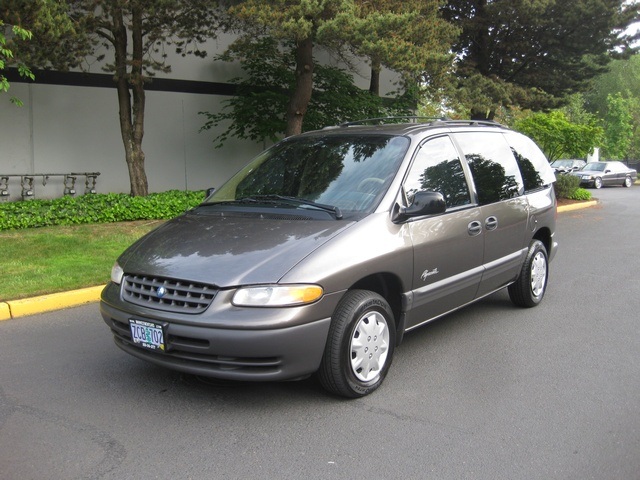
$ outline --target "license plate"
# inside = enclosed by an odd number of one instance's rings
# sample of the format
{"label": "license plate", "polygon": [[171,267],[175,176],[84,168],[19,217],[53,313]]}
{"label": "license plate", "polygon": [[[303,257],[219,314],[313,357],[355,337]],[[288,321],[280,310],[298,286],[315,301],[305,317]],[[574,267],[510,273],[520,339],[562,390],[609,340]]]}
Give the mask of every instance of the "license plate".
{"label": "license plate", "polygon": [[162,325],[135,319],[129,319],[132,341],[137,345],[152,350],[158,350],[165,351],[164,330]]}

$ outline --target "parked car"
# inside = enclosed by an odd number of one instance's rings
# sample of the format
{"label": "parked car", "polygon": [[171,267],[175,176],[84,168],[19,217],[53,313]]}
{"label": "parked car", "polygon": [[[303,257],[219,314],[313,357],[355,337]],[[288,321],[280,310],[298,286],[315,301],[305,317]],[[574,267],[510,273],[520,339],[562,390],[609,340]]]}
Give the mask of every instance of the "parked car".
{"label": "parked car", "polygon": [[434,121],[429,123],[370,125],[363,121],[289,137],[262,153],[198,206],[143,237],[121,255],[101,296],[101,315],[113,333],[116,345],[129,354],[155,364],[196,375],[248,381],[287,380],[304,378],[315,373],[326,390],[349,398],[369,394],[383,382],[404,333],[506,287],[515,306],[533,307],[541,302],[547,288],[548,264],[556,254],[554,174],[546,158],[530,139],[493,122]]}
{"label": "parked car", "polygon": [[637,178],[637,171],[629,168],[621,162],[617,161],[608,161],[604,162],[591,162],[587,164],[580,170],[571,174],[580,178],[580,185],[598,189],[604,186],[618,186],[631,187]]}
{"label": "parked car", "polygon": [[564,174],[581,169],[587,162],[583,160],[575,159],[560,159],[555,161],[551,163],[551,166],[554,170],[556,174]]}

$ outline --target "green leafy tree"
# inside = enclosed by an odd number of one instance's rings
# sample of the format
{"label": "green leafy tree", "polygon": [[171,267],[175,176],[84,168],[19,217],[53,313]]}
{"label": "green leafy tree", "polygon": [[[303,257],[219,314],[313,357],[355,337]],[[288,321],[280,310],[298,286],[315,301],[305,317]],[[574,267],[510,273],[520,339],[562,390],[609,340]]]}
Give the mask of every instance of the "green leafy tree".
{"label": "green leafy tree", "polygon": [[[229,99],[219,113],[202,112],[207,118],[203,131],[222,125],[227,129],[215,139],[215,147],[220,147],[231,137],[261,141],[275,142],[285,135],[287,125],[286,114],[290,93],[295,86],[295,55],[292,48],[280,48],[278,43],[272,36],[255,40],[247,38],[237,42],[218,59],[225,61],[239,61],[245,75],[241,78],[236,78],[229,80],[238,86],[237,94]],[[314,69],[314,89],[302,127],[303,131],[318,129],[331,124],[336,124],[356,118],[368,118],[386,115],[409,114],[409,101],[399,97],[392,104],[353,85],[353,78],[346,71],[330,66],[316,65]]]}
{"label": "green leafy tree", "polygon": [[207,39],[215,36],[218,24],[216,2],[202,0],[70,0],[71,16],[84,18],[88,29],[100,46],[110,53],[112,61],[105,68],[114,74],[118,98],[120,127],[130,179],[131,196],[144,196],[148,194],[148,185],[145,167],[145,155],[142,147],[146,103],[145,86],[157,72],[170,72],[164,52],[165,46],[172,45],[183,55],[192,54],[203,57],[207,54],[198,47]]}
{"label": "green leafy tree", "polygon": [[533,138],[543,150],[550,162],[560,158],[584,158],[593,151],[594,147],[598,146],[603,136],[603,131],[601,127],[591,124],[578,124],[570,122],[563,110],[555,110],[548,113],[535,113],[515,123],[515,129]]}
{"label": "green leafy tree", "polygon": [[[174,46],[179,53],[207,56],[198,46],[215,35],[218,27],[218,3],[207,0],[59,0],[55,2],[48,0],[6,0],[10,15],[21,19],[32,17],[37,19],[33,41],[23,50],[33,64],[62,69],[80,65],[90,53],[106,61],[105,70],[112,73],[116,86],[119,109],[119,121],[131,186],[131,196],[145,196],[149,193],[145,166],[145,155],[142,148],[146,103],[145,86],[156,73],[170,71],[165,52],[166,46]],[[34,10],[34,5],[49,5],[48,15],[42,15],[43,10]],[[60,25],[69,25],[60,36]]]}
{"label": "green leafy tree", "polygon": [[[605,123],[612,122],[615,126],[621,119],[620,115],[610,114],[608,109],[612,106],[610,98],[619,96],[625,101],[625,105],[632,117],[631,123],[632,133],[629,148],[623,158],[640,159],[640,55],[631,55],[628,59],[619,59],[611,62],[609,71],[593,79],[590,87],[585,93],[585,109],[602,119]],[[620,105],[621,101],[617,100],[613,105]]]}
{"label": "green leafy tree", "polygon": [[[7,66],[15,61],[13,51],[7,47],[7,39],[5,33],[5,26],[4,22],[0,18],[0,92],[6,92],[10,89],[10,84],[7,78],[1,73]],[[32,36],[31,32],[17,25],[11,25],[10,30],[11,34],[25,41],[31,40]],[[20,76],[34,80],[35,76],[31,71],[28,66],[18,61],[17,66]],[[10,101],[16,105],[22,106],[23,102],[15,96],[11,96]]]}
{"label": "green leafy tree", "polygon": [[639,18],[635,3],[622,0],[577,0],[570,2],[559,0],[448,0],[444,10],[444,18],[462,27],[462,33],[453,48],[456,58],[457,90],[452,92],[473,118],[492,120],[500,106],[516,105],[533,110],[543,110],[559,106],[568,93],[579,91],[585,87],[585,82],[605,70],[611,51],[628,48],[633,38],[623,34],[627,26]]}
{"label": "green leafy tree", "polygon": [[604,139],[601,154],[603,158],[612,159],[627,159],[632,142],[634,128],[633,126],[632,105],[633,99],[625,98],[619,92],[613,95],[608,95],[608,108],[604,120]]}
{"label": "green leafy tree", "polygon": [[[0,71],[6,67],[16,67],[20,77],[35,80],[34,68],[47,66],[62,70],[78,65],[82,57],[88,52],[86,38],[82,34],[82,28],[77,28],[76,22],[68,16],[68,6],[64,0],[55,1],[45,0],[3,0],[0,4]],[[6,92],[9,87],[8,79],[2,75],[2,90]],[[19,105],[23,102],[12,96],[11,101]]]}
{"label": "green leafy tree", "polygon": [[586,109],[586,104],[585,95],[582,93],[576,93],[565,97],[565,104],[561,109],[564,113],[568,121],[572,123],[579,124],[596,125],[599,121],[598,117]]}

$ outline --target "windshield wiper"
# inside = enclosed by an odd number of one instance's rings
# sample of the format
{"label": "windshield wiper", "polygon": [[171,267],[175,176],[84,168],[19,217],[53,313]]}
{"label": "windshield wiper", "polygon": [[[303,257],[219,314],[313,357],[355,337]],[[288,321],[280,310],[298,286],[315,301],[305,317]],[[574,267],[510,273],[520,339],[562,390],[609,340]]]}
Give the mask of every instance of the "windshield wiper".
{"label": "windshield wiper", "polygon": [[313,201],[301,198],[271,194],[272,195],[258,195],[242,199],[243,200],[249,200],[260,201],[264,200],[281,202],[286,204],[303,205],[308,206],[331,213],[335,216],[336,219],[342,219],[343,215],[339,207],[335,206],[318,203]]}
{"label": "windshield wiper", "polygon": [[233,200],[229,200],[213,201],[202,203],[198,206],[207,206],[222,205],[245,204],[253,204],[258,203],[259,200],[249,197],[242,198]]}

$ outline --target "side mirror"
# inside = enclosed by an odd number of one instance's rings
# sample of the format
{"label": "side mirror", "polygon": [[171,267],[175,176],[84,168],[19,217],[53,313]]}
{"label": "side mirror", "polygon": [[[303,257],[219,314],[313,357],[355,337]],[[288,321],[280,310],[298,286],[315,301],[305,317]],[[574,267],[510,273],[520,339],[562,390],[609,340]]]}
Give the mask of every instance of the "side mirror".
{"label": "side mirror", "polygon": [[408,218],[421,216],[441,214],[446,211],[446,203],[443,196],[440,192],[426,191],[419,191],[415,193],[412,203],[407,207],[400,207],[396,220],[401,221],[405,220]]}
{"label": "side mirror", "polygon": [[206,193],[205,198],[207,198],[212,195],[215,191],[215,187],[211,187],[207,189],[206,188]]}

